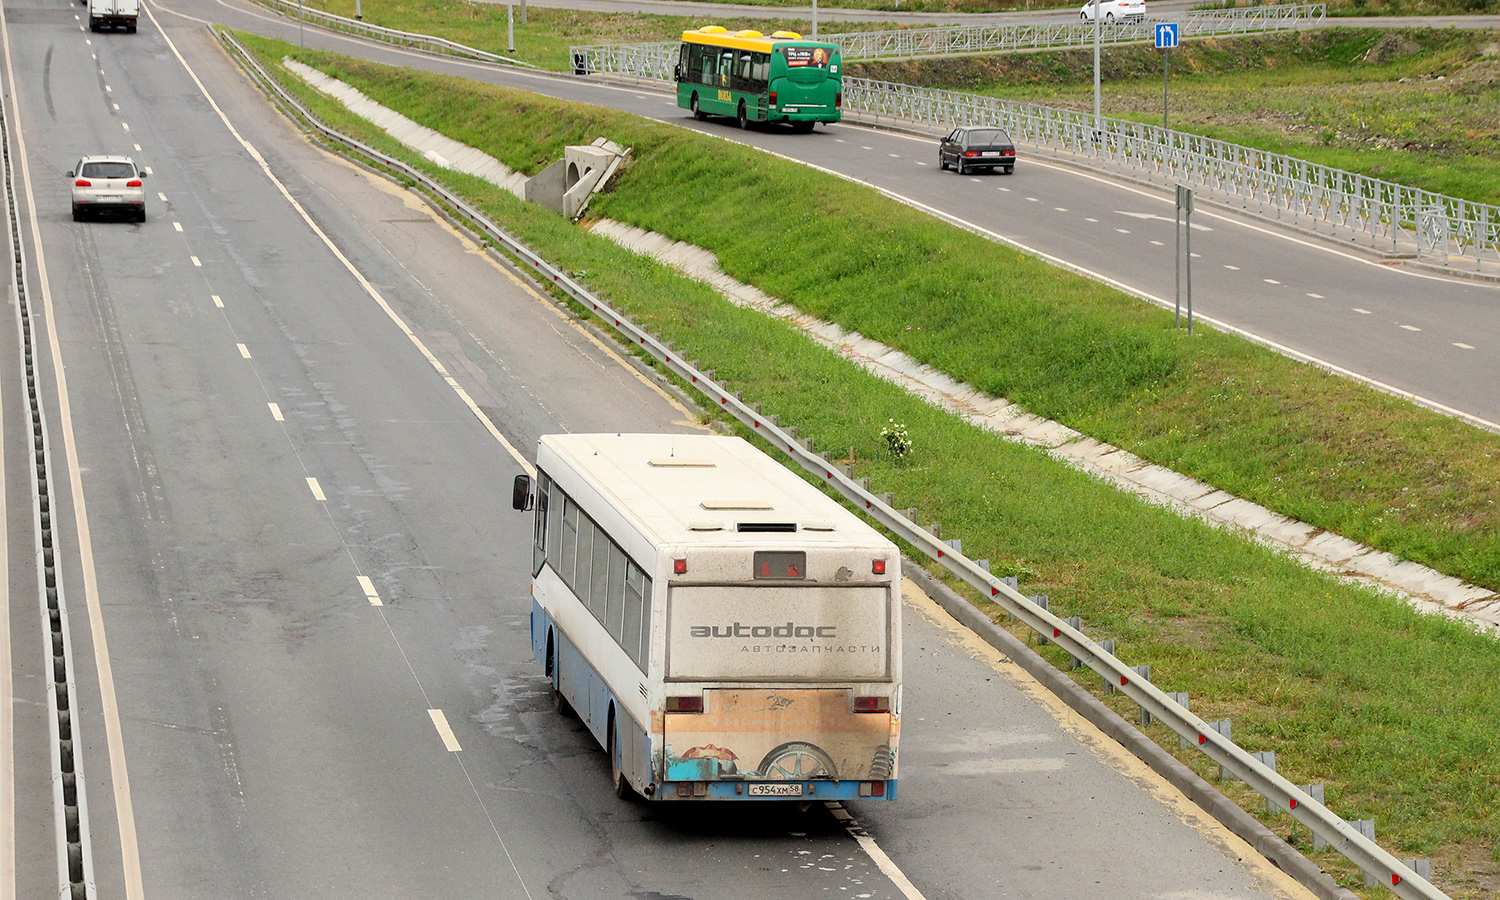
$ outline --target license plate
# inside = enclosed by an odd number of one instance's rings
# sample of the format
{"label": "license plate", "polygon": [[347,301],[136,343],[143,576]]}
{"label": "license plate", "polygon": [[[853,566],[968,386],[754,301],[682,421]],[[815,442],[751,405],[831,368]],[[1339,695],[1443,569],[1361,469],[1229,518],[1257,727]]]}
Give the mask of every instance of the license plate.
{"label": "license plate", "polygon": [[121,199],[121,195],[98,195],[97,200],[101,202],[116,202]]}
{"label": "license plate", "polygon": [[983,151],[981,156],[989,157],[993,157],[1001,155],[999,151]]}
{"label": "license plate", "polygon": [[791,797],[802,796],[804,787],[803,783],[755,783],[749,785],[748,795],[754,797]]}

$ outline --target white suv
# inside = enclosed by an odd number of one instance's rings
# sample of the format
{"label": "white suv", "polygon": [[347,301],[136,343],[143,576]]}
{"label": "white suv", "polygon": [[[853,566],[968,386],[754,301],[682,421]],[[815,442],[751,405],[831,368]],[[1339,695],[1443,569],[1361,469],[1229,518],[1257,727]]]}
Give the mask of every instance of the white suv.
{"label": "white suv", "polygon": [[73,221],[82,221],[89,212],[118,212],[137,222],[146,221],[145,194],[143,182],[147,174],[128,156],[98,155],[82,157],[67,177],[73,180],[71,195]]}

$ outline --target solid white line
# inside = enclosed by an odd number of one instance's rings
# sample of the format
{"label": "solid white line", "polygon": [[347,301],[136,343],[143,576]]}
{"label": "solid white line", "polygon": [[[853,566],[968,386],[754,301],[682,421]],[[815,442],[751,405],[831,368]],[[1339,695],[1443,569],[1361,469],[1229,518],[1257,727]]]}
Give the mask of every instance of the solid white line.
{"label": "solid white line", "polygon": [[251,354],[247,346],[242,343],[237,343],[237,346],[241,355],[245,359],[252,359]]}
{"label": "solid white line", "polygon": [[310,476],[306,478],[306,483],[316,499],[321,502],[326,502],[326,496],[321,488],[317,478]]}
{"label": "solid white line", "polygon": [[[70,398],[57,328],[47,327],[49,350],[56,381],[57,401],[79,551],[79,558],[101,705],[121,849],[122,878],[126,900],[144,900],[144,891],[137,837],[120,716],[106,634],[75,436],[72,427]],[[24,188],[44,316],[48,324],[57,321],[53,303],[19,107],[10,107]],[[16,84],[5,16],[0,15],[0,41],[4,46],[8,84]],[[6,768],[6,779],[13,769]]]}
{"label": "solid white line", "polygon": [[457,739],[449,725],[443,712],[439,709],[428,709],[429,714],[447,750],[451,752],[458,752],[462,749]]}
{"label": "solid white line", "polygon": [[383,603],[372,581],[369,577],[362,575],[358,575],[357,580],[369,603],[373,606],[382,606]]}
{"label": "solid white line", "polygon": [[284,418],[278,404],[274,402],[269,402],[268,406],[275,421],[280,422],[284,421]]}
{"label": "solid white line", "polygon": [[882,873],[886,875],[908,900],[925,900],[924,896],[850,813],[844,808],[842,803],[835,801],[824,804],[871,859]]}

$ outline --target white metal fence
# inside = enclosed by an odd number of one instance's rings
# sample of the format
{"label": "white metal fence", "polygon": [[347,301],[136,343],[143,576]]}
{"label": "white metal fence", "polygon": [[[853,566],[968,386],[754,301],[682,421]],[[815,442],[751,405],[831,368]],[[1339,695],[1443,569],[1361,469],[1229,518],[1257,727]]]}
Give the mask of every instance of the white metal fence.
{"label": "white metal fence", "polygon": [[[1079,20],[1048,23],[961,25],[824,35],[820,39],[839,44],[844,61],[946,55],[959,55],[1080,46],[1094,41],[1094,25]],[[1170,19],[1180,24],[1179,37],[1198,37],[1319,27],[1326,22],[1326,4],[1245,7],[1231,10],[1192,10]],[[601,72],[667,80],[680,43],[674,42],[576,46],[571,48],[575,74]],[[1143,23],[1104,23],[1099,33],[1103,44],[1131,43],[1153,40],[1155,22],[1170,20],[1149,18]]]}

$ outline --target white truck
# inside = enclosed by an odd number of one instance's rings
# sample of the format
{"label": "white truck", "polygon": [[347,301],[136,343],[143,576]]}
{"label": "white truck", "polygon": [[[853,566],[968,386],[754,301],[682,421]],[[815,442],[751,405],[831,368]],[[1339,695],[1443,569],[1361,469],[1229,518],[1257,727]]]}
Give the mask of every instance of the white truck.
{"label": "white truck", "polygon": [[91,32],[99,32],[105,29],[123,29],[128,33],[136,33],[139,13],[139,0],[89,0],[89,23]]}

